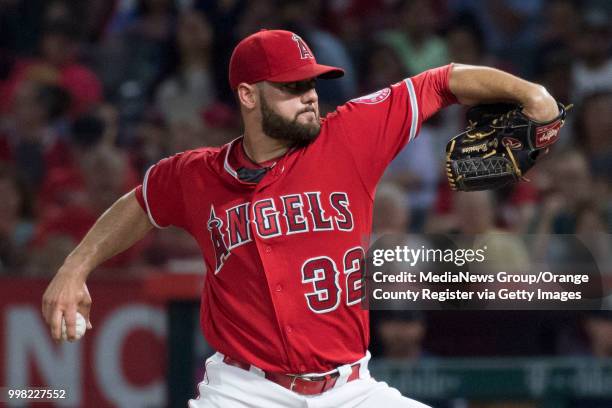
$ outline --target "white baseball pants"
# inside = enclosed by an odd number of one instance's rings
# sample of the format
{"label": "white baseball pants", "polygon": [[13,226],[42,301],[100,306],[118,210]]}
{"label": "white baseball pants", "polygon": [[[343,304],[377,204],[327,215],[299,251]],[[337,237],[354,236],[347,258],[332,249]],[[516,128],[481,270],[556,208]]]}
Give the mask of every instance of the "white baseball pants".
{"label": "white baseball pants", "polygon": [[291,391],[263,377],[263,373],[259,372],[255,369],[248,371],[223,363],[223,354],[217,353],[206,360],[206,370],[203,381],[198,385],[199,397],[188,401],[188,408],[345,408],[428,408],[427,406],[414,400],[402,396],[399,391],[382,382],[378,382],[371,377],[366,365],[370,357],[369,352],[361,361],[360,378],[346,383],[350,370],[345,370],[347,374],[339,377],[333,388],[321,394],[313,396],[304,396]]}

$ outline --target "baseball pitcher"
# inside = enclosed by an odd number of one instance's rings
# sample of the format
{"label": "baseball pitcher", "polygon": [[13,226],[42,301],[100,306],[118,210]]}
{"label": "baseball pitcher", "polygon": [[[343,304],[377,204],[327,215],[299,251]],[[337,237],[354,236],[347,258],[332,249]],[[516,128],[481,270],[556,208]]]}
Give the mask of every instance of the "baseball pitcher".
{"label": "baseball pitcher", "polygon": [[[229,83],[236,95],[244,125],[244,134],[220,148],[199,148],[161,160],[147,171],[141,186],[122,197],[103,214],[59,270],[43,296],[43,314],[55,340],[61,338],[61,321],[65,317],[69,339],[74,339],[77,310],[89,321],[91,301],[85,279],[96,266],[140,240],[151,228],[165,228],[171,225],[185,229],[198,241],[207,269],[201,300],[201,326],[204,336],[217,352],[206,363],[206,374],[199,386],[199,396],[188,403],[190,408],[229,407],[425,407],[368,375],[369,313],[362,308],[361,272],[372,220],[373,200],[377,184],[387,166],[405,145],[417,137],[421,124],[443,107],[456,103],[473,105],[504,101],[520,106],[518,112],[540,137],[539,149],[555,141],[562,120],[559,106],[543,87],[495,69],[454,64],[432,69],[365,96],[349,101],[321,119],[315,81],[343,76],[343,69],[318,64],[312,51],[296,33],[279,30],[262,30],[242,40],[234,49],[229,68]],[[512,164],[506,148],[476,147],[481,134],[492,134],[489,130],[456,140],[449,159],[455,186],[486,188],[486,180],[475,183],[463,182],[471,175],[451,167],[453,160],[485,160],[496,155]],[[490,127],[497,133],[513,128],[504,125],[502,111]]]}

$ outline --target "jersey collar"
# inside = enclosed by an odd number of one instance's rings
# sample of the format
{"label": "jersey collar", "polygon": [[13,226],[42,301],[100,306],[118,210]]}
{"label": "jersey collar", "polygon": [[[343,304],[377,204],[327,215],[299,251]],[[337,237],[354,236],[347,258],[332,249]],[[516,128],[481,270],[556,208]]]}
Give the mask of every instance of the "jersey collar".
{"label": "jersey collar", "polygon": [[238,176],[237,172],[231,165],[229,159],[232,148],[238,140],[242,140],[243,136],[239,136],[239,137],[233,140],[226,145],[226,150],[224,160],[224,170],[235,179],[239,182],[242,183],[247,184],[251,184],[249,183],[245,183],[240,180]]}
{"label": "jersey collar", "polygon": [[232,150],[236,148],[243,142],[244,136],[242,135],[227,144],[225,147],[223,166],[224,172],[231,177],[232,180],[244,186],[256,186],[263,187],[269,184],[283,174],[289,159],[293,157],[298,149],[294,148],[289,149],[285,154],[278,158],[271,167],[271,169],[263,178],[259,183],[248,182],[240,180],[237,170],[232,164],[231,155],[236,153]]}

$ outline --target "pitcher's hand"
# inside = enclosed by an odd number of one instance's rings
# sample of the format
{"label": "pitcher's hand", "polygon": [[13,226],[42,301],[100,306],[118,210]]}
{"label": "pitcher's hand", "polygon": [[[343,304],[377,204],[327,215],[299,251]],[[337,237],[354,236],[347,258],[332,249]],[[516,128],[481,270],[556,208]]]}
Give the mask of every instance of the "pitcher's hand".
{"label": "pitcher's hand", "polygon": [[87,328],[91,330],[92,326],[90,319],[90,310],[92,301],[86,284],[79,278],[72,274],[65,272],[60,269],[47,288],[43,296],[42,303],[42,314],[47,324],[49,325],[52,338],[59,342],[61,338],[61,327],[62,317],[66,321],[68,341],[76,341],[76,313],[77,311],[83,315],[87,323]]}

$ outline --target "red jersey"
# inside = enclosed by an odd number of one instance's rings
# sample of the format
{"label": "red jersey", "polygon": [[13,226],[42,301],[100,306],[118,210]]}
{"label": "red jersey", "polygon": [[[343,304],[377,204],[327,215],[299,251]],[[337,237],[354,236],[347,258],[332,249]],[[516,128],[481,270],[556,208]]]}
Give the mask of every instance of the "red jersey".
{"label": "red jersey", "polygon": [[291,373],[324,372],[363,357],[369,344],[368,311],[361,307],[361,270],[371,228],[373,202],[376,186],[386,167],[407,142],[415,138],[422,122],[441,108],[456,101],[448,88],[450,65],[425,72],[372,94],[350,101],[323,119],[319,136],[308,147],[288,151],[257,184],[240,181],[234,165],[236,140],[220,148],[204,148],[186,152],[164,159],[149,169],[135,195],[155,226],[162,227],[172,225],[186,229],[198,241],[208,270],[201,300],[201,325],[205,338],[219,352],[268,371]]}

